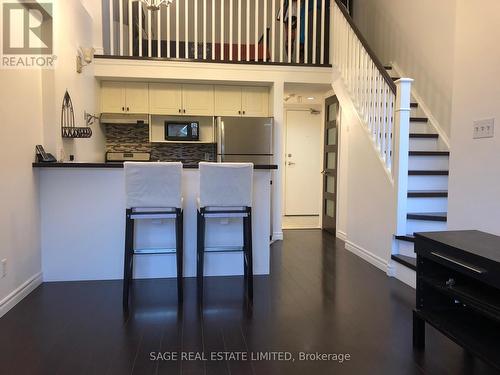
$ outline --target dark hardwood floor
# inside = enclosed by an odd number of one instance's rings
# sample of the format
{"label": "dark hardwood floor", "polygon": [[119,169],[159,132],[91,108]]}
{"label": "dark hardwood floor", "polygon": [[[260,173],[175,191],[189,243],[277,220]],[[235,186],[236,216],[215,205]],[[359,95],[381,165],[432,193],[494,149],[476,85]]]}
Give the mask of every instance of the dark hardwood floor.
{"label": "dark hardwood floor", "polygon": [[[136,280],[131,300],[134,307],[127,316],[121,312],[121,281],[61,283],[45,283],[0,319],[0,374],[33,374],[238,374],[315,374],[452,374],[494,374],[493,370],[432,329],[428,327],[426,352],[414,352],[412,348],[412,309],[414,305],[414,290],[397,281],[345,250],[342,242],[318,231],[286,231],[284,241],[272,246],[271,277],[256,277],[253,310],[243,302],[243,283],[241,278],[207,278],[205,286],[205,300],[202,308],[197,304],[195,279],[187,279],[185,285],[185,302],[182,310],[178,310],[175,280]],[[352,359],[341,364],[333,362],[238,361],[150,361],[150,352],[168,352],[172,351],[208,352],[223,351],[266,352],[273,351],[301,352],[348,353]]]}

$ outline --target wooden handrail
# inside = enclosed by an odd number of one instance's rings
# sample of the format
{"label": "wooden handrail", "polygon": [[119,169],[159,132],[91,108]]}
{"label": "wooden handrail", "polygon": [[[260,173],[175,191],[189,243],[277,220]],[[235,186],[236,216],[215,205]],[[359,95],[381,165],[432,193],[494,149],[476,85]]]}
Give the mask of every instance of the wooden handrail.
{"label": "wooden handrail", "polygon": [[395,83],[387,72],[383,65],[380,61],[377,56],[370,47],[367,41],[359,29],[355,24],[344,5],[340,0],[334,0],[352,29],[360,41],[363,46],[375,65],[395,96],[397,91]]}

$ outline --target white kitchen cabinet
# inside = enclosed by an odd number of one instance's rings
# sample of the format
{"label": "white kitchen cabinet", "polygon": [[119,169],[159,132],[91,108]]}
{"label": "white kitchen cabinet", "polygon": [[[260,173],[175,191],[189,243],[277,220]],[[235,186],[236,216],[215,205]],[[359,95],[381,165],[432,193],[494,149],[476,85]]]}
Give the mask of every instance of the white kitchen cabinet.
{"label": "white kitchen cabinet", "polygon": [[151,83],[149,87],[150,93],[150,113],[158,115],[177,115],[182,114],[183,109],[182,100],[182,85],[174,83]]}
{"label": "white kitchen cabinet", "polygon": [[256,87],[246,86],[242,88],[242,115],[246,117],[265,117],[269,116],[269,89],[266,87]]}
{"label": "white kitchen cabinet", "polygon": [[256,117],[265,117],[269,116],[269,89],[266,87],[240,86],[215,86],[215,112],[216,116],[233,116]]}
{"label": "white kitchen cabinet", "polygon": [[182,87],[182,97],[183,115],[209,116],[214,116],[214,87],[211,85],[185,84]]}
{"label": "white kitchen cabinet", "polygon": [[104,81],[101,86],[101,113],[116,113],[145,114],[149,114],[149,91],[147,83],[123,82],[112,82]]}
{"label": "white kitchen cabinet", "polygon": [[242,91],[240,86],[230,86],[217,85],[215,88],[215,112],[216,116],[241,116],[242,106]]}
{"label": "white kitchen cabinet", "polygon": [[125,85],[120,82],[102,82],[101,89],[101,113],[124,113],[126,109],[126,92]]}
{"label": "white kitchen cabinet", "polygon": [[214,116],[214,102],[213,85],[186,84],[166,83],[152,83],[150,86],[150,113],[154,115],[185,115],[210,116]]}

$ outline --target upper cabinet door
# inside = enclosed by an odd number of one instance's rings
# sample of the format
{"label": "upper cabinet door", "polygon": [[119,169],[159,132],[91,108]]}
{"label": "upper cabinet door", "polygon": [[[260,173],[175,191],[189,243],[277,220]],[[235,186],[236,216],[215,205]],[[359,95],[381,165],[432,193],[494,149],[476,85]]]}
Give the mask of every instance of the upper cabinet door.
{"label": "upper cabinet door", "polygon": [[242,87],[242,112],[243,116],[254,117],[269,117],[269,89],[266,87]]}
{"label": "upper cabinet door", "polygon": [[182,85],[174,83],[152,83],[149,85],[150,105],[150,113],[158,115],[177,115],[181,114],[183,110],[182,101]]}
{"label": "upper cabinet door", "polygon": [[146,83],[126,83],[126,113],[143,114],[149,114],[149,85]]}
{"label": "upper cabinet door", "polygon": [[125,84],[121,82],[110,82],[104,81],[101,85],[101,113],[126,113],[126,91]]}
{"label": "upper cabinet door", "polygon": [[241,116],[242,111],[241,102],[242,104],[241,88],[240,86],[223,86],[215,85],[215,116]]}
{"label": "upper cabinet door", "polygon": [[210,116],[214,116],[214,87],[211,85],[183,84],[182,87],[183,114],[187,115]]}

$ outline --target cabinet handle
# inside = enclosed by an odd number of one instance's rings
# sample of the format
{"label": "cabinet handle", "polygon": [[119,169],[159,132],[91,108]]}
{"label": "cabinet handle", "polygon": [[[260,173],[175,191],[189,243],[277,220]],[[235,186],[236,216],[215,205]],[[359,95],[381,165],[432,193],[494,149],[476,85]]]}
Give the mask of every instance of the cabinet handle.
{"label": "cabinet handle", "polygon": [[436,252],[431,252],[431,254],[435,256],[450,262],[454,264],[465,268],[479,274],[482,274],[486,272],[485,270],[478,268],[472,266],[461,262],[450,257],[442,255]]}
{"label": "cabinet handle", "polygon": [[127,112],[130,111],[129,107],[127,107]]}
{"label": "cabinet handle", "polygon": [[186,113],[186,110],[184,108],[183,113]]}
{"label": "cabinet handle", "polygon": [[239,113],[237,114],[241,115],[242,114],[241,110],[237,112]]}
{"label": "cabinet handle", "polygon": [[247,114],[246,113],[246,111],[243,111],[243,115]]}
{"label": "cabinet handle", "polygon": [[179,113],[182,113],[182,111],[183,110],[179,109]]}
{"label": "cabinet handle", "polygon": [[125,111],[125,107],[122,107],[122,111],[124,112]]}

